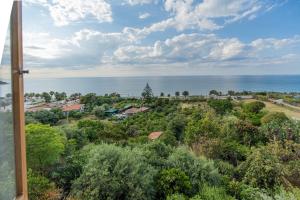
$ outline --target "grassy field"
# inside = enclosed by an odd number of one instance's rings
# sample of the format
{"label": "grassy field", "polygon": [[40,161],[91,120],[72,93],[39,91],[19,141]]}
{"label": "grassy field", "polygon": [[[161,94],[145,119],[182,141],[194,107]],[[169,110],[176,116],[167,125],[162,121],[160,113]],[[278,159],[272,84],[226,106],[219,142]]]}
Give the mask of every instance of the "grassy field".
{"label": "grassy field", "polygon": [[[300,111],[295,110],[284,106],[277,105],[273,103],[269,102],[265,102],[264,100],[264,102],[266,106],[265,110],[271,112],[281,112],[285,113],[288,117],[296,120],[300,120]],[[255,101],[257,100],[246,100],[242,102],[248,102]]]}

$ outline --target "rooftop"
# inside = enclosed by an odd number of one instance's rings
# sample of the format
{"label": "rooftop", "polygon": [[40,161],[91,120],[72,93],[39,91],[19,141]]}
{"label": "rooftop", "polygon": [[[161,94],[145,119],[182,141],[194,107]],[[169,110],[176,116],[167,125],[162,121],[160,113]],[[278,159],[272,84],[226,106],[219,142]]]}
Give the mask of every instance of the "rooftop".
{"label": "rooftop", "polygon": [[71,105],[66,105],[62,107],[62,110],[65,112],[72,111],[76,111],[81,110],[83,105],[81,104],[75,104]]}
{"label": "rooftop", "polygon": [[159,131],[158,132],[154,132],[150,133],[148,137],[150,140],[154,140],[160,137],[163,133],[164,132]]}

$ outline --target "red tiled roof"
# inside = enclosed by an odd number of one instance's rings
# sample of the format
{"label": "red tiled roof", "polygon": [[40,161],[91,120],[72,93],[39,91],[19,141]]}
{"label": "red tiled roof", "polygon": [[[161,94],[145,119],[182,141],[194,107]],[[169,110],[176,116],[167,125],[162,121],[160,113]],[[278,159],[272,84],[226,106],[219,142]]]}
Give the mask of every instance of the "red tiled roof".
{"label": "red tiled roof", "polygon": [[164,132],[153,132],[149,134],[148,138],[152,140],[154,140],[160,137],[163,133]]}
{"label": "red tiled roof", "polygon": [[62,110],[65,112],[72,111],[77,111],[82,109],[82,105],[80,104],[75,104],[71,105],[67,105],[63,106]]}

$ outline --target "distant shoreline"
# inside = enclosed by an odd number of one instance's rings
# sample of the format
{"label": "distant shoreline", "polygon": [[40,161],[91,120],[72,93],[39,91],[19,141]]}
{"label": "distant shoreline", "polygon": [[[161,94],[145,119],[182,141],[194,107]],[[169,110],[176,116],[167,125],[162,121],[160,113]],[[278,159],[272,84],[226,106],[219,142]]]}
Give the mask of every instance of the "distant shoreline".
{"label": "distant shoreline", "polygon": [[300,76],[300,74],[267,74],[253,75],[249,74],[251,75],[148,75],[150,76],[144,75],[124,76],[84,76],[64,77],[31,77],[29,76],[25,77],[25,82],[26,80],[26,79],[33,80],[38,80],[57,79],[65,79],[90,78],[165,78],[184,77],[275,77],[294,76]]}

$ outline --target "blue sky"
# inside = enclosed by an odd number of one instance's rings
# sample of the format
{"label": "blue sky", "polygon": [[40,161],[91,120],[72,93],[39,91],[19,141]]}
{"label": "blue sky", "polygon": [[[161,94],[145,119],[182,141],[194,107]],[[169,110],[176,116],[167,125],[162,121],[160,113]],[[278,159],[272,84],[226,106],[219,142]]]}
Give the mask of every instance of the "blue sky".
{"label": "blue sky", "polygon": [[25,67],[31,70],[31,77],[128,76],[167,75],[204,75],[279,74],[300,74],[300,0],[23,0],[24,28],[24,51]]}

